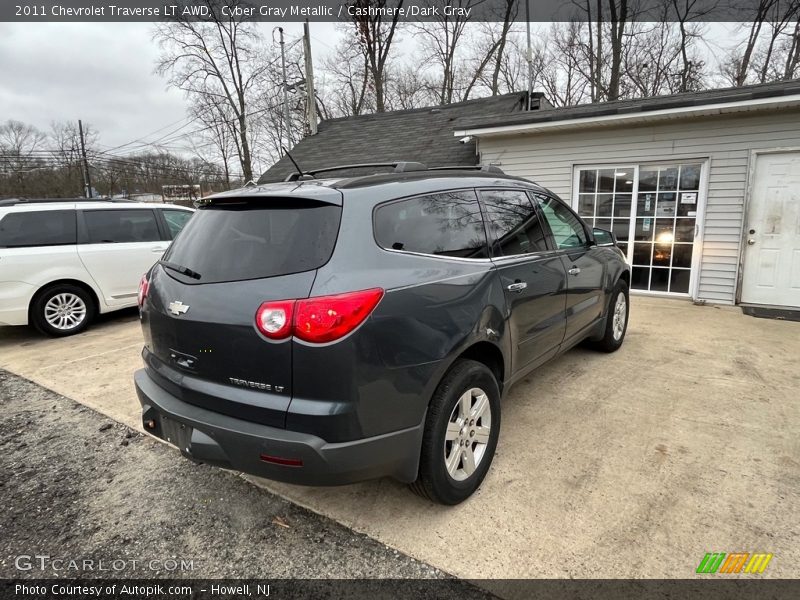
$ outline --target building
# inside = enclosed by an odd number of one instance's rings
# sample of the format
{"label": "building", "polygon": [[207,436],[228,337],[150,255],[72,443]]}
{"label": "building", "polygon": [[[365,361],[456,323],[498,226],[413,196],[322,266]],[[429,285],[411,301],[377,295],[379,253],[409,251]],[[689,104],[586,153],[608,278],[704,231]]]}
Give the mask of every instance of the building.
{"label": "building", "polygon": [[[467,164],[476,164],[477,149],[475,139],[462,140],[453,137],[453,132],[463,121],[477,117],[509,117],[526,109],[526,93],[513,93],[437,107],[396,111],[325,120],[319,124],[317,134],[303,139],[291,149],[291,155],[303,169],[321,168],[339,165],[399,161],[418,161],[431,167]],[[284,156],[261,176],[259,183],[280,181],[296,170],[288,157]],[[542,94],[534,94],[531,102],[533,110],[549,106]]]}
{"label": "building", "polygon": [[[458,118],[436,127],[450,127],[452,139],[475,152],[471,157],[459,156],[467,164],[497,164],[507,173],[528,178],[552,190],[595,226],[614,231],[632,266],[632,287],[637,293],[672,296],[723,304],[736,303],[783,308],[800,308],[800,81],[793,81],[553,109],[540,96],[536,110],[526,111],[524,97],[517,110],[491,114],[461,105]],[[306,138],[296,149],[313,148],[316,160],[348,162],[371,151],[369,140],[386,135],[382,119],[393,119],[392,132],[402,128],[405,134],[393,148],[392,158],[425,161],[440,137],[429,138],[422,124],[435,113],[418,111],[413,123],[402,113],[348,119],[348,132],[340,132],[341,141],[361,140],[361,152],[352,153],[333,136]],[[384,158],[374,151],[372,161]]]}

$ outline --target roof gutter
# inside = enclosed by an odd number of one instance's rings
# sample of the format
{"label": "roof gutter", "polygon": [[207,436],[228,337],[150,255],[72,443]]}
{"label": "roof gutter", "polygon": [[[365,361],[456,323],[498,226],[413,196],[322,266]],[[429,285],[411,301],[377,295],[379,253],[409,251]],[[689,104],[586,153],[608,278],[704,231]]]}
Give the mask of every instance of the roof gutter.
{"label": "roof gutter", "polygon": [[478,126],[470,128],[459,129],[454,132],[454,137],[475,136],[484,137],[542,132],[596,126],[610,126],[641,123],[652,121],[719,115],[721,114],[800,106],[800,94],[781,96],[732,102],[724,102],[702,105],[609,115],[602,115],[571,119],[567,118],[545,121],[498,126]]}

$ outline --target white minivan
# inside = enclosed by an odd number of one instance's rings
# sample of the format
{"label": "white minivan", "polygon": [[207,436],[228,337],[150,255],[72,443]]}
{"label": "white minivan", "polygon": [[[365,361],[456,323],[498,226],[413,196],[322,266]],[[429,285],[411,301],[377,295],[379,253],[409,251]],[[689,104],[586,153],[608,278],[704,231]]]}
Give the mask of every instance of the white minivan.
{"label": "white minivan", "polygon": [[95,315],[136,305],[139,280],[163,254],[173,239],[193,214],[193,209],[176,205],[78,199],[62,200],[12,200],[0,200],[0,325],[24,325],[31,323],[44,333],[53,336],[72,335],[85,329]]}

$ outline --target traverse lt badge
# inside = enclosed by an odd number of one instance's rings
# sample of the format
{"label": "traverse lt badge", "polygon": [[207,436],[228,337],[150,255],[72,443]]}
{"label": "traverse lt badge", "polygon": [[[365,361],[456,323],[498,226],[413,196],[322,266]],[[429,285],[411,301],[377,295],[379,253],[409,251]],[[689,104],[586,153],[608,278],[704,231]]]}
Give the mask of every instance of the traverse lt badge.
{"label": "traverse lt badge", "polygon": [[168,309],[170,313],[177,316],[181,314],[185,314],[189,310],[190,306],[189,305],[185,305],[180,301],[174,301],[169,304]]}

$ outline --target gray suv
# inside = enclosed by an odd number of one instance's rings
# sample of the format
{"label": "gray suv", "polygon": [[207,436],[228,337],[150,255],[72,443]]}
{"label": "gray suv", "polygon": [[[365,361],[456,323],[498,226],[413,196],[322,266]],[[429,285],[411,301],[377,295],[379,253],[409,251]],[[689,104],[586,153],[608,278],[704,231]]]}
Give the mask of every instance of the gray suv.
{"label": "gray suv", "polygon": [[609,353],[622,345],[627,325],[630,269],[610,232],[590,228],[553,193],[524,179],[508,176],[495,168],[428,169],[417,163],[393,163],[391,172],[339,178],[317,178],[322,171],[297,173],[289,181],[217,194],[206,199],[164,257],[141,281],[139,300],[144,339],[144,369],[134,374],[146,431],[173,444],[189,459],[296,484],[335,485],[384,476],[394,477],[435,502],[460,503],[477,489],[490,467],[500,432],[502,394],[532,369],[583,341]]}

